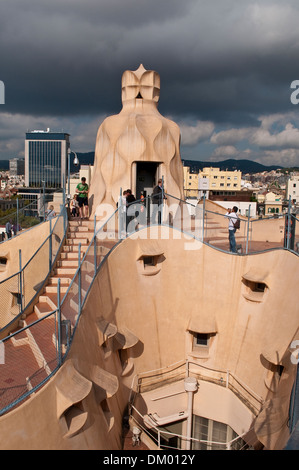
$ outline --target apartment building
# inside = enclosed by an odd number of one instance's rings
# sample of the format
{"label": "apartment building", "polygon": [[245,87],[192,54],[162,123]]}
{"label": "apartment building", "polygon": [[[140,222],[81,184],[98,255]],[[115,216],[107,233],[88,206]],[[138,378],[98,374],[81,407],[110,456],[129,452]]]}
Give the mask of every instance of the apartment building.
{"label": "apartment building", "polygon": [[241,179],[242,175],[241,171],[224,171],[219,168],[206,167],[201,171],[199,173],[199,178],[209,178],[209,191],[241,191]]}
{"label": "apartment building", "polygon": [[297,204],[299,203],[299,174],[292,174],[289,179],[287,183],[287,192],[286,196],[288,201],[289,198]]}
{"label": "apartment building", "polygon": [[216,191],[222,193],[219,195],[225,195],[224,192],[228,195],[241,190],[241,181],[242,175],[241,171],[224,171],[219,168],[205,167],[197,173],[191,173],[189,167],[184,167],[184,191],[185,197],[202,197],[200,183],[202,181],[207,180],[207,184],[205,186],[209,192],[211,191],[215,194]]}

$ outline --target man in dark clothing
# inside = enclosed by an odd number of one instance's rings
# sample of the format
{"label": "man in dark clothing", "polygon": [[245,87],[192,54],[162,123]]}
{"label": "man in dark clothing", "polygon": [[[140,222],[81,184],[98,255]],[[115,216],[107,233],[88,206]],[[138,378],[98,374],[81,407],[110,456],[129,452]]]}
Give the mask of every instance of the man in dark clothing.
{"label": "man in dark clothing", "polygon": [[130,189],[127,189],[126,194],[126,198],[127,212],[126,210],[127,218],[126,216],[127,224],[127,230],[130,223],[135,217],[135,210],[134,203],[136,200]]}
{"label": "man in dark clothing", "polygon": [[158,213],[158,224],[161,224],[161,216],[163,201],[162,180],[163,179],[159,179],[158,181],[158,185],[154,188],[151,198],[152,198],[153,209],[152,214],[152,222],[155,223],[156,221],[156,216]]}
{"label": "man in dark clothing", "polygon": [[10,219],[6,224],[6,232],[8,240],[10,237],[11,239],[12,233],[12,222]]}

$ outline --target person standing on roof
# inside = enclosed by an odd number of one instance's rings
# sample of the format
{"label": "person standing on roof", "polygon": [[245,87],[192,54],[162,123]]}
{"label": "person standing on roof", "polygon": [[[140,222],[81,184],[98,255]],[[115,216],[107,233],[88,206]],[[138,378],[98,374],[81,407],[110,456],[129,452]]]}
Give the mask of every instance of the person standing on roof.
{"label": "person standing on roof", "polygon": [[152,217],[152,222],[155,223],[156,221],[156,217],[158,214],[158,218],[157,223],[161,225],[161,216],[163,201],[162,179],[158,179],[158,183],[153,190],[153,192],[151,197],[153,206]]}
{"label": "person standing on roof", "polygon": [[81,183],[78,184],[76,188],[76,192],[78,193],[79,213],[81,219],[84,218],[88,219],[88,210],[89,212],[88,203],[88,194],[89,188],[85,177],[81,177]]}
{"label": "person standing on roof", "polygon": [[234,253],[237,253],[235,236],[236,228],[237,230],[236,224],[239,219],[237,214],[238,210],[238,207],[234,206],[231,211],[230,208],[225,215],[225,216],[229,218],[229,227],[228,225],[229,237],[230,251]]}

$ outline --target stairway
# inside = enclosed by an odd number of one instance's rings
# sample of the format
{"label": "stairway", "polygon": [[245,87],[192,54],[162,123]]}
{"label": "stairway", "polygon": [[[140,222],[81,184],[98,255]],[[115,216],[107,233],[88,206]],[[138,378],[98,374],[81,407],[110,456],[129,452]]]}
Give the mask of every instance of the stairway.
{"label": "stairway", "polygon": [[[65,243],[62,249],[62,251],[51,276],[50,277],[42,295],[40,295],[37,303],[34,308],[34,312],[37,318],[40,318],[57,308],[57,295],[58,279],[60,279],[60,288],[61,298],[64,296],[78,267],[79,249],[79,245],[81,242],[81,259],[82,259],[94,234],[94,226],[92,221],[84,220],[74,220],[69,220],[69,227]],[[28,325],[29,316],[27,316],[26,322]]]}
{"label": "stairway", "polygon": [[[67,236],[59,258],[44,290],[34,307],[33,311],[20,321],[17,331],[26,326],[30,326],[12,337],[5,344],[5,363],[1,364],[0,387],[2,391],[0,398],[0,411],[17,400],[34,387],[38,385],[57,368],[58,361],[57,352],[57,315],[50,315],[42,321],[37,321],[57,309],[57,293],[58,279],[60,279],[61,300],[69,287],[78,267],[79,246],[81,242],[81,260],[84,255],[94,235],[94,221],[82,220],[69,220],[69,226]],[[70,299],[65,303],[67,304],[62,313],[62,319],[70,322],[69,328],[73,327],[78,315],[78,286],[75,281],[72,285]],[[94,256],[92,253],[84,263],[84,271],[82,277],[82,299],[93,278],[88,272],[88,263],[92,268],[92,276],[94,272]],[[110,250],[117,240],[113,239],[97,242],[97,266]]]}

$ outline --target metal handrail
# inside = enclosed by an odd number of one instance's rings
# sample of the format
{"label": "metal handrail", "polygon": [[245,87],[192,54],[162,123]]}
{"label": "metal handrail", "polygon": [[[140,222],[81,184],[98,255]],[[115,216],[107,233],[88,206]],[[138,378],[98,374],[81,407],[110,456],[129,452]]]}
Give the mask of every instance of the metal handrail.
{"label": "metal handrail", "polygon": [[[21,200],[27,200],[25,196],[25,198],[16,198],[17,204],[17,208],[16,210],[5,215],[0,218],[0,226],[1,224],[2,223],[6,223],[9,219],[13,219],[16,220],[17,226],[18,224],[20,215],[24,212],[32,209],[39,201],[43,200],[43,206],[45,206],[46,202],[52,201],[51,195],[48,194],[44,196],[45,195],[39,194],[35,201],[29,202],[20,209],[19,206],[18,202]],[[30,227],[25,230],[28,230],[44,222],[46,220],[41,220],[36,224],[32,227]],[[10,240],[8,239],[3,239],[5,240],[0,240],[0,244],[4,242]],[[17,231],[17,234],[14,234],[13,237],[20,235],[20,231]],[[62,188],[60,192],[56,190],[56,193],[63,193],[63,189]],[[51,196],[49,200],[46,200],[47,196]],[[36,216],[32,216],[30,217],[34,217]]]}
{"label": "metal handrail", "polygon": [[[22,268],[4,280],[0,281],[0,285],[6,283],[10,279],[18,275],[21,278],[26,268],[33,262],[35,258],[44,246],[51,238],[55,231],[56,226],[60,218],[66,219],[66,208],[63,206],[60,213],[57,217],[54,225],[50,233],[31,257]],[[0,333],[6,330],[9,326],[17,321],[21,317],[23,313],[32,303],[36,297],[40,294],[40,290],[35,293],[35,294],[27,303],[24,307],[22,303],[21,305],[20,312],[8,323],[0,329]],[[67,228],[65,222],[64,224],[63,235],[60,242],[59,248],[53,261],[51,259],[51,265],[49,262],[49,268],[48,272],[45,277],[45,280],[51,271],[56,262],[59,252],[59,250],[63,243],[66,235]],[[22,299],[22,290],[20,293]],[[51,218],[50,220],[50,227],[51,225]]]}
{"label": "metal handrail", "polygon": [[[243,438],[250,431],[247,431],[240,435],[234,438],[227,442],[221,442],[196,438],[171,432],[164,430],[159,429],[159,427],[152,425],[151,429],[154,429],[158,437],[157,438],[151,434],[150,429],[145,427],[143,424],[145,416],[140,413],[134,405],[130,405],[130,416],[134,421],[152,440],[156,442],[158,449],[164,448],[165,449],[174,449],[183,450],[180,448],[169,446],[161,443],[161,436],[165,435],[167,436],[176,437],[183,441],[189,441],[192,443],[204,444],[210,446],[223,446],[224,450],[229,450],[232,446],[232,444]],[[132,413],[131,410],[132,410],[141,418],[142,422],[138,421]]]}
{"label": "metal handrail", "polygon": [[[142,386],[142,380],[150,378],[156,378],[160,375],[166,376],[179,368],[184,367],[186,377],[188,377],[190,373],[190,364],[196,367],[199,369],[208,371],[214,373],[220,374],[219,383],[227,388],[230,388],[234,392],[235,388],[245,401],[246,397],[242,393],[242,389],[257,402],[260,407],[264,404],[264,399],[254,392],[248,385],[243,383],[235,374],[228,370],[221,370],[213,369],[189,360],[182,360],[163,368],[144,372],[135,375],[133,378],[130,390],[130,401],[133,401],[133,390],[135,386],[134,394],[138,392]],[[239,388],[234,387],[230,381],[230,377],[239,384]],[[210,378],[208,374],[201,376],[203,381]],[[251,405],[257,410],[258,410],[255,404]],[[183,373],[177,373],[177,377]],[[162,380],[155,383],[162,383],[163,379]],[[135,385],[136,379],[137,381],[137,385]]]}
{"label": "metal handrail", "polygon": [[[55,373],[60,368],[70,349],[71,345],[80,316],[79,314],[71,336],[69,340],[68,348],[62,356],[61,343],[61,322],[57,320],[58,325],[57,352],[57,365],[51,374],[30,390],[8,405],[0,409],[0,416],[4,414],[17,405],[47,382]],[[79,260],[79,265],[68,289],[62,300],[60,300],[60,282],[58,282],[58,287],[57,291],[59,304],[57,309],[23,328],[12,335],[8,336],[1,341],[4,343],[12,338],[17,336],[25,331],[47,319],[52,315],[57,313],[59,317],[61,317],[62,309],[68,293],[75,280],[77,275],[80,271],[83,260]],[[97,231],[96,229],[92,240],[89,244],[87,252],[92,246],[93,242],[95,242],[98,234],[114,216],[116,216],[118,209],[115,210],[115,211]],[[94,276],[91,285],[92,285],[97,273],[107,256],[109,256],[114,247],[113,247],[96,268]],[[87,297],[89,290],[84,297],[82,304],[83,305]]]}

